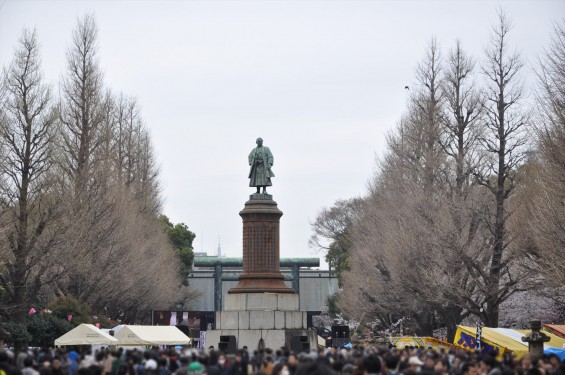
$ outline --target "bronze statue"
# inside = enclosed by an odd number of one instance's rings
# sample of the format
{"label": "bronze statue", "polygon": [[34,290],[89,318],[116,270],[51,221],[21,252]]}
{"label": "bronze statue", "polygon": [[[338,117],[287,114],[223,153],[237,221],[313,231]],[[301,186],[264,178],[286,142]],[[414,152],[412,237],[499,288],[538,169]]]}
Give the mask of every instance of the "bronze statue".
{"label": "bronze statue", "polygon": [[273,162],[273,156],[268,147],[263,146],[263,142],[262,138],[257,138],[256,143],[257,147],[252,150],[248,157],[250,168],[249,176],[250,180],[249,187],[257,187],[257,194],[261,193],[259,188],[263,187],[263,194],[266,194],[266,186],[272,186],[271,177],[275,176],[271,169]]}

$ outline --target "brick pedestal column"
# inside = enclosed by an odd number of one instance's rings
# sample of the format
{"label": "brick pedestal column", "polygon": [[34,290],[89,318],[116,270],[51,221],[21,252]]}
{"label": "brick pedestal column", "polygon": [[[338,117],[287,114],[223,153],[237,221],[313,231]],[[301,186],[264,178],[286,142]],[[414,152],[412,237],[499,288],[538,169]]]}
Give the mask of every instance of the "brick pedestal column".
{"label": "brick pedestal column", "polygon": [[276,202],[272,200],[272,196],[267,194],[253,194],[245,204],[245,208],[240,212],[243,222],[243,271],[239,278],[238,285],[227,293],[294,293],[294,289],[287,287],[284,283],[284,277],[280,270],[279,233],[279,221],[283,213],[278,208]]}

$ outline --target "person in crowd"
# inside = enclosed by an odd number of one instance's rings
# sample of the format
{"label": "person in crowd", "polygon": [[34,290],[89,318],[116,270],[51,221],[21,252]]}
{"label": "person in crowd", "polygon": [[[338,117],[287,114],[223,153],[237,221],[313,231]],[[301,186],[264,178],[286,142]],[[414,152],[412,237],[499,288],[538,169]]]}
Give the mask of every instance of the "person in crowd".
{"label": "person in crowd", "polygon": [[[408,369],[409,369],[417,373],[421,372],[421,368],[424,364],[425,363],[421,361],[417,355],[413,355],[409,357],[407,370]],[[403,372],[404,375],[407,372]]]}
{"label": "person in crowd", "polygon": [[297,365],[298,363],[298,359],[295,353],[292,352],[291,351],[287,357],[287,366],[289,370],[290,375],[294,375],[296,372]]}
{"label": "person in crowd", "polygon": [[[218,359],[217,363],[219,371],[219,375],[229,375],[230,373],[230,364],[227,360],[226,356],[223,354],[218,355]],[[243,360],[243,354],[242,356],[242,362]]]}
{"label": "person in crowd", "polygon": [[390,354],[386,356],[386,358],[384,362],[384,368],[386,375],[399,375],[399,373],[398,366],[400,361],[400,357],[398,355],[390,353]]}
{"label": "person in crowd", "polygon": [[61,357],[58,357],[58,356],[54,358],[50,366],[52,375],[68,375],[63,370]]}
{"label": "person in crowd", "polygon": [[22,375],[39,375],[39,372],[35,370],[34,365],[34,361],[32,357],[28,355],[24,360],[24,368],[20,371],[22,371]]}
{"label": "person in crowd", "polygon": [[188,375],[201,375],[205,373],[205,369],[203,365],[199,362],[197,361],[191,362],[187,369]]}
{"label": "person in crowd", "polygon": [[371,353],[363,359],[362,365],[363,371],[364,369],[364,374],[369,375],[376,375],[380,374],[381,370],[381,361],[377,354],[373,353]]}
{"label": "person in crowd", "polygon": [[243,355],[242,351],[238,351],[235,356],[234,361],[231,367],[230,375],[248,375],[248,370],[247,365],[248,364],[243,361]]}
{"label": "person in crowd", "polygon": [[22,370],[24,367],[24,361],[28,356],[28,352],[27,354],[28,349],[27,346],[23,345],[24,346],[21,346],[19,351],[16,357],[16,365],[17,369]]}
{"label": "person in crowd", "polygon": [[106,351],[103,362],[103,374],[106,375],[111,375],[112,371],[112,364],[114,360],[115,359],[110,351]]}
{"label": "person in crowd", "polygon": [[9,356],[7,351],[0,351],[0,375],[10,375],[13,371],[14,370],[10,364],[9,361]]}
{"label": "person in crowd", "polygon": [[[186,375],[190,361],[189,357],[185,355],[181,355],[179,358],[179,368],[175,371],[174,375]],[[136,374],[139,375],[143,375],[141,374]]]}
{"label": "person in crowd", "polygon": [[171,375],[171,372],[168,367],[168,362],[166,357],[160,357],[158,361],[158,375]]}
{"label": "person in crowd", "polygon": [[481,359],[480,371],[481,375],[502,375],[502,372],[500,367],[500,363],[493,357],[489,355],[488,355]]}
{"label": "person in crowd", "polygon": [[157,362],[149,352],[145,352],[144,356],[145,360],[144,367],[144,371],[146,375],[157,375],[158,373],[158,364]]}
{"label": "person in crowd", "polygon": [[272,356],[272,352],[268,352],[263,361],[261,365],[259,370],[267,374],[271,374],[273,370],[274,366],[274,360]]}
{"label": "person in crowd", "polygon": [[284,361],[280,361],[273,367],[272,374],[273,375],[289,375],[289,371],[288,367]]}
{"label": "person in crowd", "polygon": [[479,369],[475,361],[466,361],[461,367],[461,374],[464,375],[478,375],[479,373]]}

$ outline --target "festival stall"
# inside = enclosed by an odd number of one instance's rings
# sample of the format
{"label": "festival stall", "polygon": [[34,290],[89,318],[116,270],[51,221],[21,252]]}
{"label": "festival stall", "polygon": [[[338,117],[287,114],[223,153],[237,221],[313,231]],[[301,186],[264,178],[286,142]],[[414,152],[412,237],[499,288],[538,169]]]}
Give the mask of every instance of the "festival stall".
{"label": "festival stall", "polygon": [[[500,360],[505,352],[511,352],[519,358],[528,353],[528,345],[520,339],[531,331],[527,330],[516,330],[504,328],[496,328],[482,327],[481,340],[481,351],[484,353],[495,353]],[[458,326],[454,340],[454,345],[471,350],[478,350],[478,344],[476,338],[476,327],[462,326]],[[550,341],[545,344],[545,349],[554,353],[562,351],[565,356],[565,339],[549,333],[545,333],[550,337]]]}
{"label": "festival stall", "polygon": [[117,339],[104,332],[91,324],[81,324],[55,340],[55,346],[88,345],[115,345],[118,341]]}
{"label": "festival stall", "polygon": [[545,324],[544,327],[544,331],[548,332],[555,335],[565,339],[565,325]]}
{"label": "festival stall", "polygon": [[123,327],[120,331],[115,334],[115,337],[118,341],[117,346],[154,346],[165,345],[169,346],[178,345],[190,345],[192,339],[187,336],[175,326],[152,326],[128,325]]}
{"label": "festival stall", "polygon": [[455,345],[438,339],[433,337],[389,337],[388,342],[398,348],[411,347],[409,346],[417,347],[432,348],[436,350],[444,349],[447,350]]}

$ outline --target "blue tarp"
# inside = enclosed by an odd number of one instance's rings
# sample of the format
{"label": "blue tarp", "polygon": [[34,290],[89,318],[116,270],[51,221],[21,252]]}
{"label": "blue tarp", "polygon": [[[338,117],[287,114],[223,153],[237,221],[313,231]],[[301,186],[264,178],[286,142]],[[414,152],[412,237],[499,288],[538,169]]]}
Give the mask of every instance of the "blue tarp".
{"label": "blue tarp", "polygon": [[553,348],[548,348],[544,349],[544,354],[548,355],[550,354],[554,354],[558,356],[559,357],[561,361],[565,361],[565,349]]}

